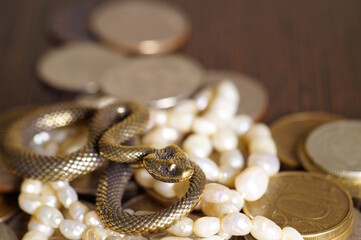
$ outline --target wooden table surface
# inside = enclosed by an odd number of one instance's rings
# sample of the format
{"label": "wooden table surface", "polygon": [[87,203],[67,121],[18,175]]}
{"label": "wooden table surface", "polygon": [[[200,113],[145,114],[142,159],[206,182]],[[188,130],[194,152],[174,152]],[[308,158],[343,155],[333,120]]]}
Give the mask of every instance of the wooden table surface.
{"label": "wooden table surface", "polygon": [[[185,0],[171,0],[170,2],[182,7],[192,20],[193,28],[190,42],[180,51],[199,60],[208,69],[227,69],[236,70],[254,77],[266,85],[271,101],[264,121],[269,122],[285,114],[298,111],[319,110],[339,113],[347,117],[361,118],[361,1],[357,0],[232,0]],[[46,37],[49,16],[61,1],[49,0],[26,1],[22,0],[0,0],[0,111],[10,107],[32,103],[48,103],[73,99],[77,94],[59,91],[43,85],[35,75],[34,66],[40,55],[54,46]],[[66,0],[74,4],[80,0]]]}

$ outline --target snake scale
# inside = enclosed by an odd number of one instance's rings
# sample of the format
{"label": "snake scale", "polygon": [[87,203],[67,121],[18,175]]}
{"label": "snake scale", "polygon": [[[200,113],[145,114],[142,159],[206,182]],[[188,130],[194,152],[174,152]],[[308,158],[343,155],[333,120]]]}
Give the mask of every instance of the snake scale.
{"label": "snake scale", "polygon": [[[103,165],[107,161],[111,161],[99,183],[96,198],[97,213],[104,224],[113,230],[128,234],[149,233],[163,230],[173,225],[182,217],[190,213],[201,198],[206,181],[205,175],[199,167],[190,160],[180,148],[175,145],[171,145],[161,149],[156,149],[144,146],[131,146],[125,145],[138,135],[144,133],[148,120],[148,112],[146,108],[134,102],[118,102],[99,110],[70,103],[57,104],[41,108],[21,118],[9,127],[0,146],[4,162],[12,172],[25,178],[31,178],[43,181],[71,180],[91,172]],[[178,182],[188,180],[190,185],[184,196],[170,206],[159,212],[146,215],[135,215],[127,213],[122,209],[121,200],[126,186],[132,175],[132,168],[144,167],[157,180],[168,182]],[[87,143],[80,149],[70,154],[51,156],[37,153],[26,147],[34,135],[40,132],[77,124],[87,124],[89,128],[89,135]]]}

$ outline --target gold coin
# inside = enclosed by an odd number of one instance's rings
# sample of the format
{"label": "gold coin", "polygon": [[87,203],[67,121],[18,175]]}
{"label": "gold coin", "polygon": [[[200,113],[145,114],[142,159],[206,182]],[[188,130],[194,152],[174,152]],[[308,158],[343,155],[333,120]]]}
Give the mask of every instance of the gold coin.
{"label": "gold coin", "polygon": [[200,64],[194,60],[181,55],[168,55],[166,56],[138,57],[133,60],[124,68],[115,67],[106,73],[101,84],[101,88],[105,94],[128,100],[133,100],[147,105],[153,108],[165,108],[174,106],[180,100],[188,97],[200,87],[203,77],[203,70]]}
{"label": "gold coin", "polygon": [[92,93],[98,91],[98,85],[101,78],[105,71],[114,66],[120,66],[125,64],[125,59],[122,54],[113,51],[101,45],[88,42],[73,42],[55,49],[51,50],[41,57],[37,65],[37,72],[40,78],[47,84],[58,89],[73,91],[84,91]]}
{"label": "gold coin", "polygon": [[342,120],[321,126],[310,133],[305,142],[305,150],[314,163],[330,174],[356,180],[361,181],[361,121],[353,120]]}
{"label": "gold coin", "polygon": [[[4,164],[3,159],[7,156],[4,156],[0,151],[0,192],[2,193],[9,192],[13,192],[18,190],[21,182],[21,178],[11,173]],[[29,105],[27,106],[16,107],[0,113],[0,138],[2,139],[3,134],[13,121],[17,119],[23,115],[37,108],[39,106],[33,105]]]}
{"label": "gold coin", "polygon": [[250,77],[237,72],[230,71],[224,70],[210,70],[206,72],[205,79],[205,85],[213,85],[218,83],[224,80],[230,80],[236,85],[240,95],[240,101],[238,109],[238,113],[242,114],[246,114],[250,116],[256,120],[260,120],[263,116],[266,110],[268,103],[268,94],[265,88],[261,83]]}
{"label": "gold coin", "polygon": [[337,120],[343,118],[340,116],[335,114],[322,112],[304,112],[300,113],[297,113],[281,117],[281,118],[273,122],[270,127],[272,135],[277,147],[278,156],[286,168],[297,168],[300,164],[297,154],[297,145],[300,139],[305,138],[312,130],[321,125],[328,122]]}
{"label": "gold coin", "polygon": [[299,157],[301,163],[304,168],[308,171],[313,172],[320,173],[324,174],[326,178],[337,183],[342,185],[345,189],[347,189],[352,197],[357,199],[361,199],[361,181],[353,180],[336,176],[329,174],[322,169],[312,161],[312,160],[307,154],[305,150],[304,144],[304,140],[301,140],[298,147],[298,151],[297,153]]}
{"label": "gold coin", "polygon": [[141,1],[117,1],[107,2],[96,8],[90,17],[90,30],[104,42],[114,47],[131,53],[150,54],[164,53],[176,50],[184,44],[189,37],[190,29],[190,22],[184,13],[178,9],[164,2],[148,1]]}
{"label": "gold coin", "polygon": [[310,239],[345,239],[340,237],[346,235],[349,226],[352,225],[353,218],[351,197],[346,190],[338,184],[330,181],[320,174],[300,172],[284,172],[271,177],[267,191],[263,197],[256,201],[245,203],[244,211],[251,219],[255,216],[264,216],[272,220],[282,228],[288,226],[295,228],[301,233],[305,240]]}

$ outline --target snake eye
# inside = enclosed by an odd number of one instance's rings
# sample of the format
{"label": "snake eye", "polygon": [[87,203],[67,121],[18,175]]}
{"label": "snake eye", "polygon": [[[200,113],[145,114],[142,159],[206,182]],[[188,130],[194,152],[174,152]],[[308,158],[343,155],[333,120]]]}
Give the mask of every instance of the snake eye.
{"label": "snake eye", "polygon": [[170,172],[175,170],[177,166],[175,165],[177,164],[172,163],[168,165],[168,171]]}

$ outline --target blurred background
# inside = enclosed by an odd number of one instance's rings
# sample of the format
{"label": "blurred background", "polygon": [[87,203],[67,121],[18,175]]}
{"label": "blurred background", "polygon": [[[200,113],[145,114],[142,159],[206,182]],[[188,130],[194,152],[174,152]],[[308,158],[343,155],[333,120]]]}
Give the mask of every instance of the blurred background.
{"label": "blurred background", "polygon": [[[318,110],[338,113],[351,118],[361,118],[361,0],[302,0],[263,0],[200,0],[196,1],[186,0],[169,0],[167,2],[180,8],[190,17],[192,29],[189,41],[178,51],[200,61],[205,68],[228,69],[235,70],[253,77],[264,84],[269,93],[270,102],[264,120],[269,122],[285,114],[299,111]],[[54,12],[65,5],[70,6],[93,1],[67,0],[58,1],[49,0],[26,1],[22,0],[0,0],[0,111],[16,106],[33,103],[49,103],[74,99],[79,93],[62,91],[47,86],[40,81],[35,72],[35,65],[41,55],[61,42],[51,33],[49,20]],[[79,16],[75,13],[74,20]]]}

